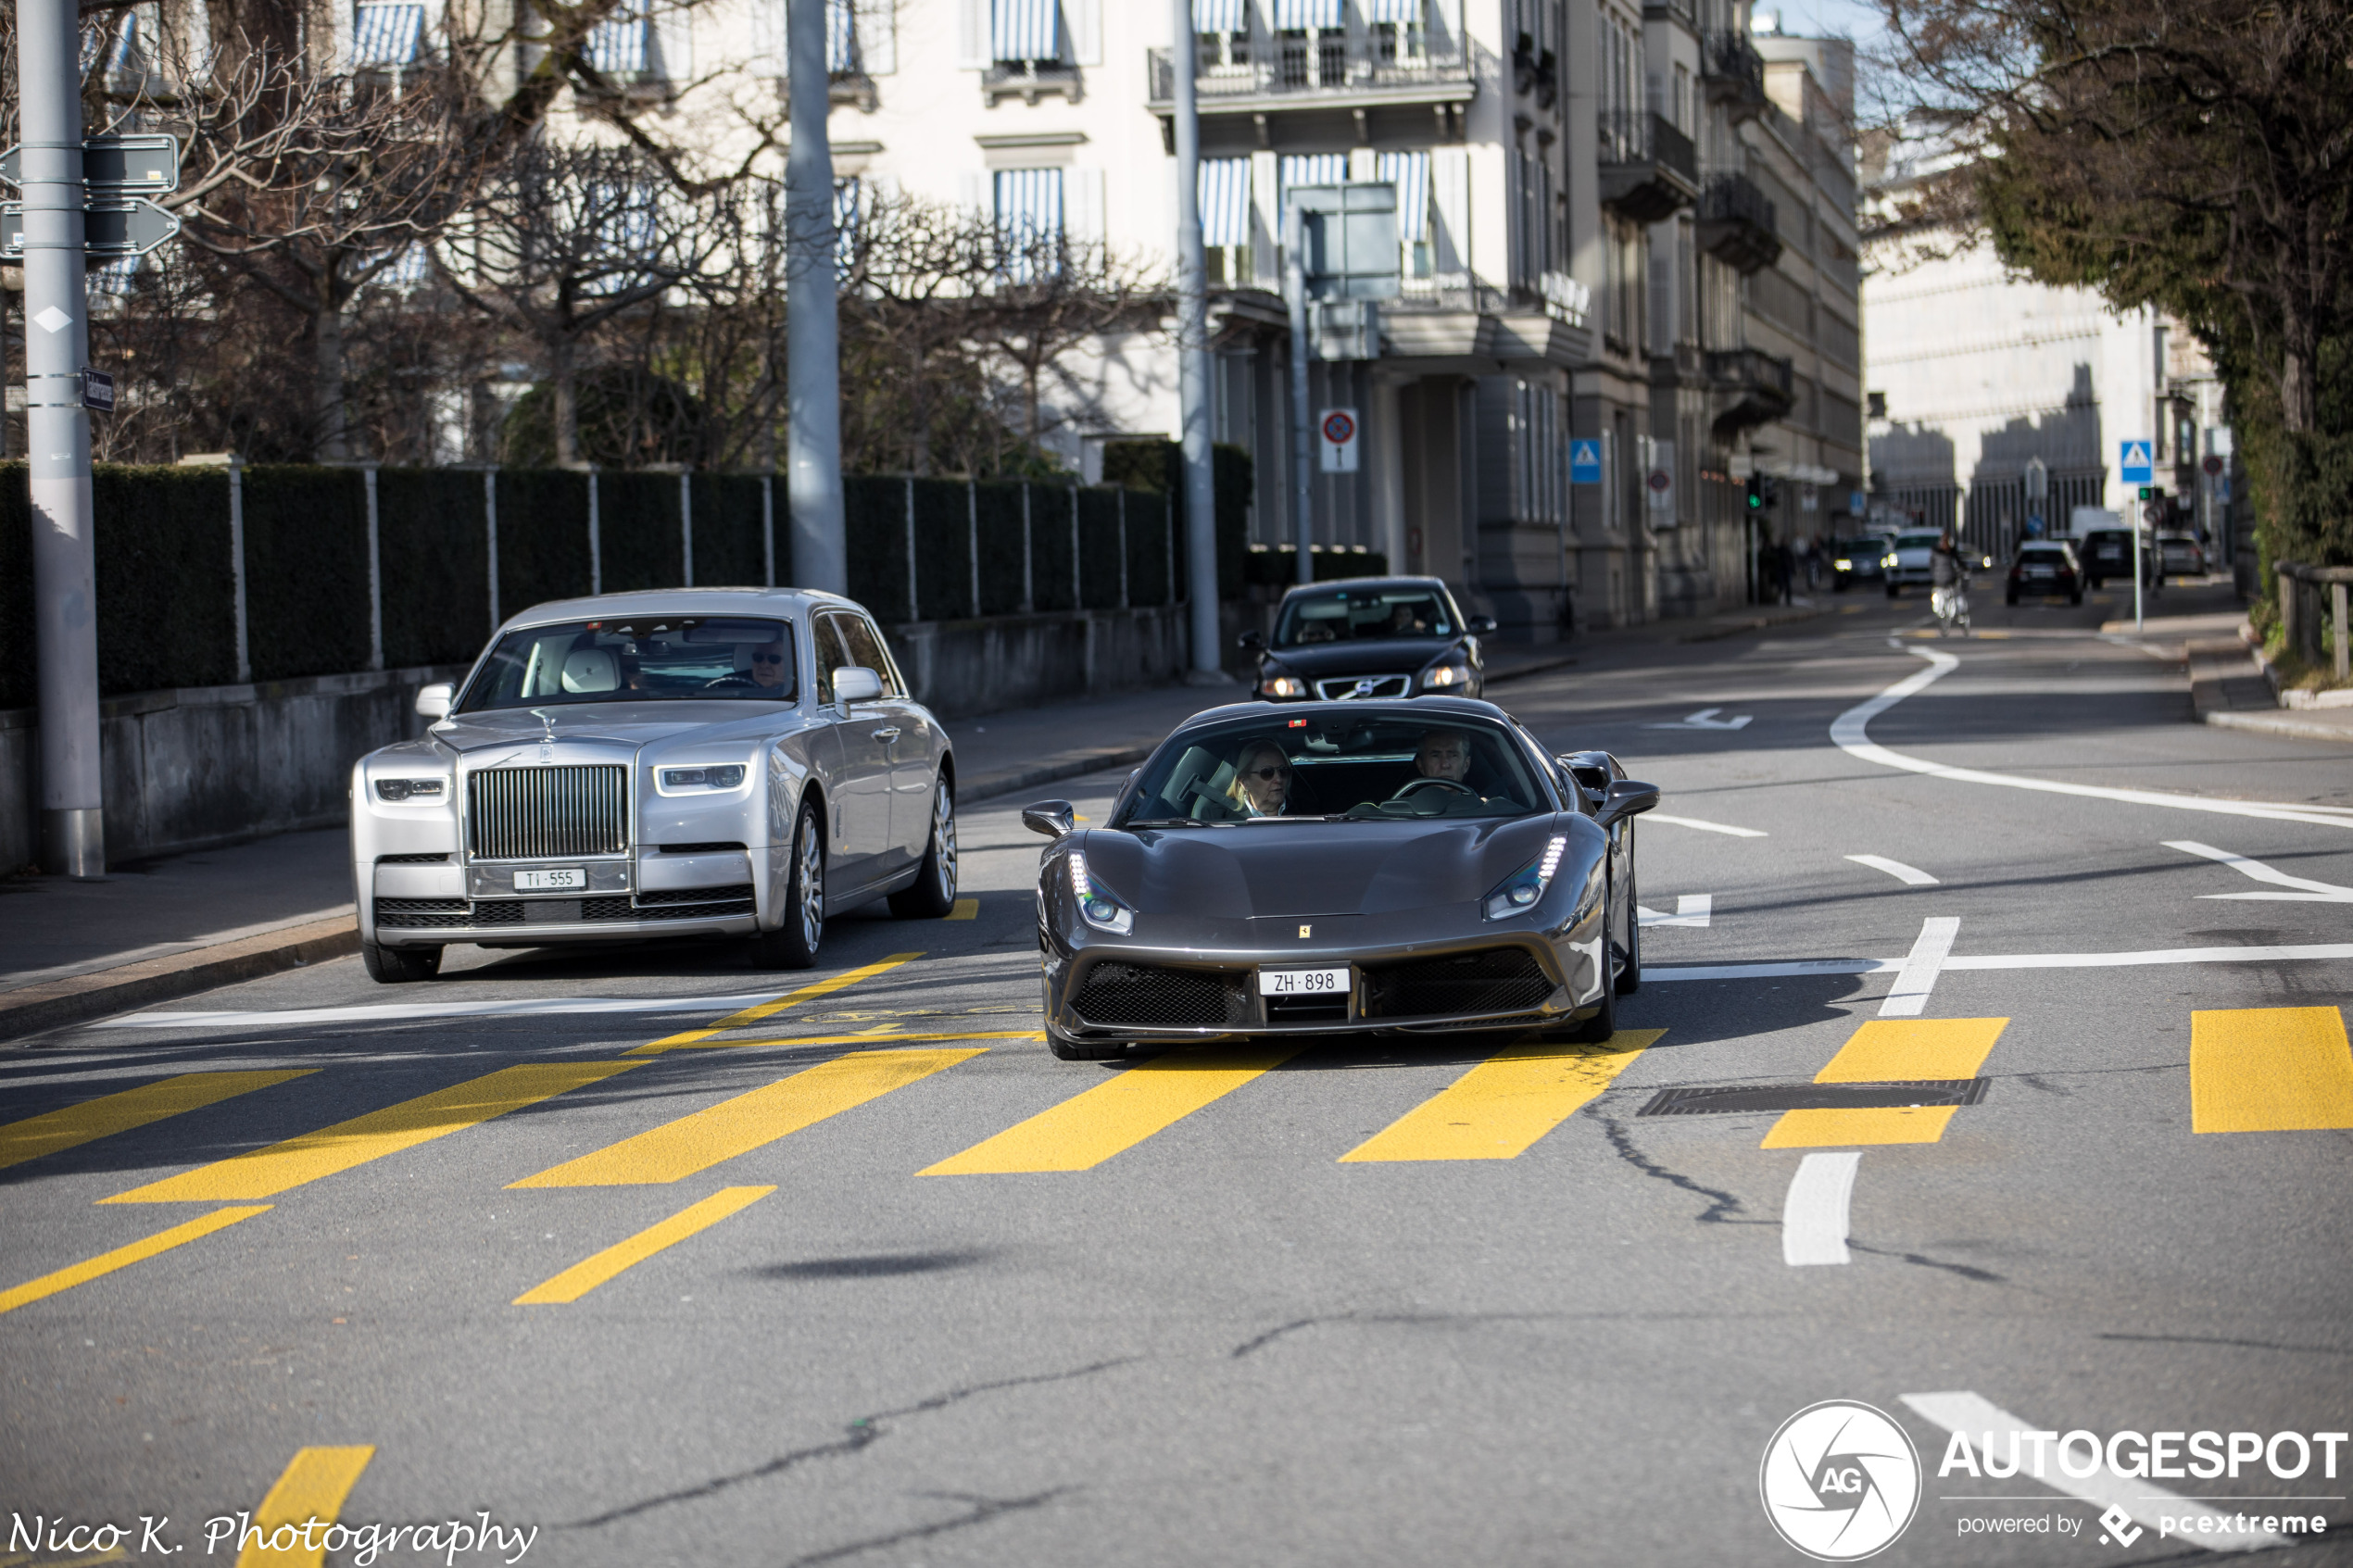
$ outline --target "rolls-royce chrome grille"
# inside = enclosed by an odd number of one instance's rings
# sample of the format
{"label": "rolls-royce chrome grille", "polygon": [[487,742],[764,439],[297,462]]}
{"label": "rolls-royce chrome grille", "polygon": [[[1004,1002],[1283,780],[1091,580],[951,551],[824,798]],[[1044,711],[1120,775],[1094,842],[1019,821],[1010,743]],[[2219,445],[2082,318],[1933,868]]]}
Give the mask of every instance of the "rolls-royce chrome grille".
{"label": "rolls-royce chrome grille", "polygon": [[619,764],[582,764],[489,769],[470,773],[468,783],[468,830],[471,857],[479,859],[520,859],[622,854],[629,844],[627,768]]}

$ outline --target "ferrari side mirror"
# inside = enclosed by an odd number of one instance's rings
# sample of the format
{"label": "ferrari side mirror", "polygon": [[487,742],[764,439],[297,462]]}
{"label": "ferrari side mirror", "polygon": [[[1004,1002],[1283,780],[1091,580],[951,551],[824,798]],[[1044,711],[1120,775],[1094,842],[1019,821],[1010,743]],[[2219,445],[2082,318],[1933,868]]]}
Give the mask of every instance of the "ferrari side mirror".
{"label": "ferrari side mirror", "polygon": [[1597,815],[1598,825],[1607,828],[1621,820],[1651,810],[1660,802],[1661,793],[1657,785],[1622,778],[1611,784]]}
{"label": "ferrari side mirror", "polygon": [[1022,818],[1024,825],[1032,831],[1056,840],[1073,832],[1076,824],[1075,806],[1068,801],[1050,800],[1033,804],[1024,809]]}

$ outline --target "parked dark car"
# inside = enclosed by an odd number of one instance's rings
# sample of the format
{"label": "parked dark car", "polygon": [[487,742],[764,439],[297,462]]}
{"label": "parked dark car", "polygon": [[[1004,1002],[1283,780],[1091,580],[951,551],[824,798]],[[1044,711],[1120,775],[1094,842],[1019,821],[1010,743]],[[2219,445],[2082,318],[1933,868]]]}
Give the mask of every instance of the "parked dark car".
{"label": "parked dark car", "polygon": [[1883,558],[1893,548],[1893,534],[1881,534],[1837,540],[1832,546],[1831,563],[1834,576],[1833,591],[1843,591],[1852,584],[1881,582],[1885,576]]}
{"label": "parked dark car", "polygon": [[1478,697],[1483,691],[1483,661],[1478,634],[1494,630],[1491,619],[1464,616],[1442,579],[1420,576],[1346,579],[1294,587],[1279,606],[1271,644],[1255,631],[1242,633],[1239,646],[1260,654],[1255,696],[1270,701],[1350,700],[1431,696]]}
{"label": "parked dark car", "polygon": [[2021,545],[2008,570],[2005,596],[2007,605],[2017,605],[2021,596],[2045,597],[2065,596],[2071,604],[2081,604],[2084,586],[2082,569],[2071,546],[2063,541],[2032,541]]}

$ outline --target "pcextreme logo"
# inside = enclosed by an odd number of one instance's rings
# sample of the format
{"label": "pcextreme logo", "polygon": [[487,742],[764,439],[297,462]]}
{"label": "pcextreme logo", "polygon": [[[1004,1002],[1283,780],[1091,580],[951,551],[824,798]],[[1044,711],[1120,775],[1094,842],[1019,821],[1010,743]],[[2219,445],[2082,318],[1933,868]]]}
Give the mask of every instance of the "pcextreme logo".
{"label": "pcextreme logo", "polygon": [[1899,1538],[1914,1518],[1921,1493],[1921,1463],[1908,1436],[1881,1410],[1853,1401],[1829,1400],[1807,1407],[1787,1420],[1768,1441],[1760,1469],[1760,1493],[1768,1520],[1789,1546],[1818,1561],[1842,1562],[1869,1558]]}

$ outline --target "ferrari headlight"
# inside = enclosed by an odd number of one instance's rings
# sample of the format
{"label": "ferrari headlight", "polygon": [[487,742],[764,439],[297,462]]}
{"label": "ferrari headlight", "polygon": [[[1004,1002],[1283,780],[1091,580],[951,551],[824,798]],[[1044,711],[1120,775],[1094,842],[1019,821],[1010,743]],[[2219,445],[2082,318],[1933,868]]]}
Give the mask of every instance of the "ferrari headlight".
{"label": "ferrari headlight", "polygon": [[1466,662],[1450,662],[1439,665],[1423,672],[1421,683],[1426,689],[1446,689],[1468,684],[1469,671]]}
{"label": "ferrari headlight", "polygon": [[396,803],[417,799],[438,801],[445,794],[445,782],[440,779],[380,779],[374,784],[375,793],[381,800]]}
{"label": "ferrari headlight", "polygon": [[1541,900],[1560,863],[1567,843],[1566,836],[1553,836],[1541,857],[1520,870],[1487,896],[1482,906],[1485,917],[1491,920],[1506,919],[1528,911]]}
{"label": "ferrari headlight", "polygon": [[1262,694],[1270,697],[1305,697],[1308,694],[1306,684],[1301,678],[1290,675],[1276,675],[1265,678],[1261,684]]}
{"label": "ferrari headlight", "polygon": [[1081,915],[1090,925],[1120,935],[1126,935],[1133,929],[1134,912],[1091,880],[1084,852],[1073,851],[1068,857],[1069,872],[1074,897]]}

